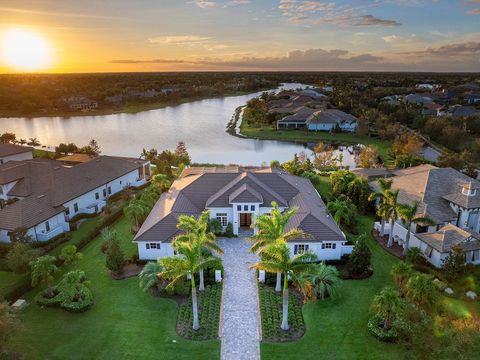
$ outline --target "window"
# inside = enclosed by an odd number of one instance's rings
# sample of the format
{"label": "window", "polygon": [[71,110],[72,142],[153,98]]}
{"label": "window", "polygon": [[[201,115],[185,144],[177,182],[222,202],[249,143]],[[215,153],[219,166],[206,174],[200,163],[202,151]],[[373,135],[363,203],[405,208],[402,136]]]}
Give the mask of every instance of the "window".
{"label": "window", "polygon": [[69,216],[70,214],[70,210],[67,206],[65,213],[66,216]]}
{"label": "window", "polygon": [[227,213],[217,213],[216,215],[216,219],[217,219],[223,227],[227,226],[228,222],[227,217]]}
{"label": "window", "polygon": [[107,195],[106,189],[103,189],[103,197],[105,198]]}
{"label": "window", "polygon": [[160,249],[160,245],[162,244],[159,243],[147,243],[146,245],[146,249]]}
{"label": "window", "polygon": [[122,185],[122,181],[120,179],[120,185]]}
{"label": "window", "polygon": [[99,194],[97,191],[95,194],[95,199],[98,200],[99,200]]}
{"label": "window", "polygon": [[108,193],[109,195],[112,194],[112,190],[110,186],[108,186]]}
{"label": "window", "polygon": [[48,220],[47,222],[46,220],[45,225],[46,232],[50,232],[50,225]]}
{"label": "window", "polygon": [[332,243],[328,242],[329,243],[322,243],[322,249],[336,249],[336,243]]}
{"label": "window", "polygon": [[237,211],[241,211],[241,205],[237,205]]}
{"label": "window", "polygon": [[73,208],[74,208],[74,212],[78,212],[78,203],[74,203]]}
{"label": "window", "polygon": [[248,211],[248,205],[244,205],[243,209],[245,210],[243,211]]}
{"label": "window", "polygon": [[178,253],[176,249],[174,247],[173,252],[173,253],[175,256],[179,254]]}
{"label": "window", "polygon": [[433,250],[433,248],[429,246],[427,246],[424,252],[425,255],[429,258],[431,258]]}
{"label": "window", "polygon": [[255,211],[255,205],[251,205],[250,208],[251,211]]}
{"label": "window", "polygon": [[308,251],[309,249],[309,245],[305,244],[297,244],[299,245],[294,245],[294,255],[302,254]]}

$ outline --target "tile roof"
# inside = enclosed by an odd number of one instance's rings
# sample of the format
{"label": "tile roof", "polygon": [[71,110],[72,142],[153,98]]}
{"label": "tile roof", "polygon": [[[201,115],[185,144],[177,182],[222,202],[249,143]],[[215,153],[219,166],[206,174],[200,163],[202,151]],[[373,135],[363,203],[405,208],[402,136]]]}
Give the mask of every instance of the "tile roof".
{"label": "tile roof", "polygon": [[33,151],[33,148],[31,147],[22,146],[13,144],[6,144],[0,143],[0,158],[3,157],[14,155],[22,153],[29,152]]}
{"label": "tile roof", "polygon": [[309,180],[277,171],[257,172],[253,169],[245,171],[239,167],[238,173],[202,172],[198,174],[181,177],[173,183],[171,189],[161,196],[137,234],[134,241],[153,241],[170,242],[179,232],[176,226],[176,220],[182,214],[186,214],[198,216],[206,207],[232,207],[231,202],[236,201],[260,202],[265,206],[270,206],[271,201],[277,201],[280,206],[291,207],[298,207],[298,211],[286,227],[289,229],[297,227],[311,234],[314,239],[306,241],[319,241],[324,240],[337,241],[345,241],[344,235],[328,213],[322,200]]}
{"label": "tile roof", "polygon": [[415,234],[418,238],[433,248],[442,253],[449,253],[453,245],[459,245],[464,251],[479,250],[480,248],[480,234],[474,233],[464,229],[462,229],[452,224],[447,224],[435,232]]}
{"label": "tile roof", "polygon": [[358,119],[352,115],[337,109],[325,109],[327,110],[322,110],[314,112],[308,119],[306,123],[317,124],[322,124],[320,123],[329,124],[340,124],[348,122],[351,123],[355,123]]}

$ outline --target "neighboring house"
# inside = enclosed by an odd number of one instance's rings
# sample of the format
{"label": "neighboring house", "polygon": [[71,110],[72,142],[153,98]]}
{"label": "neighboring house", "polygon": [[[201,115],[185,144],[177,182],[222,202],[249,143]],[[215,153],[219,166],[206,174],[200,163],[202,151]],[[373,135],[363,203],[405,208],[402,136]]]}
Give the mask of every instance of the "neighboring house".
{"label": "neighboring house", "polygon": [[473,104],[480,103],[480,94],[468,94],[464,96],[463,99],[467,104]]}
{"label": "neighboring house", "polygon": [[299,92],[300,95],[309,96],[309,97],[327,99],[327,96],[318,91],[314,89],[304,89]]}
{"label": "neighboring house", "polygon": [[423,104],[422,113],[425,116],[437,116],[439,110],[442,109],[443,106],[435,103],[433,102],[429,103]]}
{"label": "neighboring house", "polygon": [[318,110],[310,108],[304,107],[301,107],[294,109],[294,114],[286,116],[281,119],[277,121],[277,129],[301,129],[305,128],[308,118],[314,113],[318,111]]}
{"label": "neighboring house", "polygon": [[421,90],[428,90],[432,91],[437,88],[437,85],[435,84],[423,83],[419,83],[421,84],[416,84],[415,88]]}
{"label": "neighboring house", "polygon": [[456,105],[452,105],[454,106],[450,106],[446,112],[443,112],[439,113],[445,116],[452,116],[465,117],[478,116],[480,115],[480,111],[479,111],[473,107],[468,106]]}
{"label": "neighboring house", "polygon": [[424,96],[416,94],[408,94],[410,95],[406,95],[403,99],[405,103],[410,104],[424,105],[428,104],[432,102],[432,99],[429,97]]}
{"label": "neighboring house", "polygon": [[124,96],[121,94],[115,94],[117,95],[108,96],[104,98],[104,101],[107,103],[118,106],[124,102]]}
{"label": "neighboring house", "polygon": [[370,181],[381,178],[388,178],[393,176],[392,172],[389,169],[382,167],[378,168],[359,168],[351,170],[351,172],[355,174],[358,177],[363,177]]}
{"label": "neighboring house", "polygon": [[29,147],[11,144],[0,144],[0,165],[1,165],[9,161],[16,161],[32,159],[34,155],[32,154],[33,148]]}
{"label": "neighboring house", "polygon": [[[478,232],[480,231],[480,182],[473,179],[451,168],[440,168],[430,165],[421,165],[416,167],[394,171],[392,189],[400,189],[398,200],[401,204],[413,204],[416,200],[420,203],[418,216],[427,217],[433,221],[435,225],[426,226],[414,224],[409,230],[411,234],[409,247],[416,247],[420,248],[428,261],[437,267],[443,266],[443,261],[448,255],[452,245],[460,245],[464,250],[466,262],[480,264],[480,244]],[[393,234],[394,241],[404,247],[407,231],[405,225],[401,220],[397,220],[394,227]],[[378,191],[378,182],[372,182],[372,187]],[[391,233],[388,223],[385,228],[387,234]],[[380,230],[380,223],[376,222],[375,229]]]}
{"label": "neighboring house", "polygon": [[306,123],[308,130],[319,131],[331,131],[338,127],[343,131],[349,132],[353,132],[357,127],[357,118],[340,110],[336,109],[327,109],[318,111],[309,116]]}
{"label": "neighboring house", "polygon": [[98,108],[98,102],[94,100],[92,100],[84,96],[68,96],[70,97],[65,97],[64,96],[63,101],[68,105],[69,109],[74,111],[77,110],[86,111],[93,110]]}
{"label": "neighboring house", "polygon": [[179,215],[192,215],[197,217],[206,209],[210,210],[210,219],[218,219],[223,228],[232,223],[234,234],[250,235],[255,232],[255,218],[261,214],[270,214],[272,201],[277,202],[281,210],[294,207],[298,208],[298,212],[292,217],[287,225],[287,231],[294,228],[300,228],[311,235],[311,239],[298,239],[288,242],[292,255],[308,251],[314,252],[321,260],[340,259],[343,255],[351,253],[353,247],[347,244],[346,238],[327,211],[324,202],[308,179],[291,175],[277,169],[265,168],[220,167],[216,168],[190,168],[183,172],[179,179],[174,182],[168,192],[163,193],[133,240],[137,244],[140,259],[151,260],[174,255],[172,240],[181,233],[177,226]]}
{"label": "neighboring house", "polygon": [[150,162],[139,159],[101,156],[90,161],[73,166],[66,166],[59,161],[40,158],[18,161],[11,161],[0,166],[0,200],[13,202],[0,210],[0,242],[10,242],[10,233],[20,228],[28,229],[28,234],[36,241],[46,241],[64,232],[69,231],[68,221],[76,215],[84,213],[92,214],[101,211],[106,204],[108,197],[122,190],[127,186],[140,186],[146,183],[150,175]]}

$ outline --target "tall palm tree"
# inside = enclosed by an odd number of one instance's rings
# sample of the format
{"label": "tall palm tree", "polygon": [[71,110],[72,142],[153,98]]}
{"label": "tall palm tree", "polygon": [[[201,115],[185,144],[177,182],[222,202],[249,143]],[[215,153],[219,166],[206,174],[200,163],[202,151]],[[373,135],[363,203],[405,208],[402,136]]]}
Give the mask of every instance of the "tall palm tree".
{"label": "tall palm tree", "polygon": [[149,209],[144,202],[137,200],[139,199],[134,199],[123,209],[124,213],[127,218],[129,218],[132,224],[137,231],[142,223],[148,215]]}
{"label": "tall palm tree", "polygon": [[288,318],[288,303],[289,299],[288,280],[288,276],[291,276],[295,284],[295,279],[300,275],[308,270],[308,268],[312,266],[311,262],[318,260],[315,254],[307,252],[297,255],[292,258],[290,255],[290,250],[288,246],[285,242],[277,242],[266,247],[262,250],[263,254],[263,259],[252,265],[253,268],[270,272],[278,272],[282,273],[284,277],[283,286],[283,311],[281,329],[285,331],[289,329]]}
{"label": "tall palm tree", "polygon": [[[256,252],[260,255],[262,255],[263,249],[272,244],[279,242],[285,243],[291,240],[302,238],[309,238],[308,234],[301,230],[296,228],[286,231],[287,225],[292,216],[294,216],[298,209],[293,207],[286,210],[282,213],[279,208],[278,204],[275,202],[271,202],[272,210],[270,215],[266,214],[259,215],[256,219],[255,225],[258,229],[256,233],[247,239],[253,243],[250,252]],[[277,275],[275,291],[281,291],[281,272],[277,272]]]}
{"label": "tall palm tree", "polygon": [[392,185],[393,180],[391,179],[383,178],[378,180],[379,187],[380,187],[379,191],[371,193],[369,197],[369,201],[377,201],[377,215],[381,217],[381,228],[380,235],[384,237],[384,232],[385,222],[388,218],[386,216],[382,211],[378,211],[381,207],[382,204],[386,202],[386,196],[385,198],[386,191],[390,190]]}
{"label": "tall palm tree", "polygon": [[140,281],[139,282],[139,286],[145,293],[154,287],[158,287],[161,283],[161,281],[158,275],[163,269],[158,262],[149,261],[144,267],[138,276]]}
{"label": "tall palm tree", "polygon": [[[179,217],[177,228],[184,231],[185,233],[178,236],[173,240],[173,243],[185,241],[195,241],[199,243],[200,249],[200,258],[210,255],[213,250],[219,254],[223,254],[223,250],[217,245],[215,235],[211,232],[208,231],[208,226],[210,217],[209,210],[206,210],[198,217],[183,215]],[[204,267],[199,267],[199,291],[203,291],[205,289],[204,284]]]}
{"label": "tall palm tree", "polygon": [[371,306],[374,311],[379,315],[384,316],[384,329],[387,330],[391,329],[395,315],[400,306],[400,300],[397,291],[392,287],[388,286],[383,288],[379,294],[375,295]]}
{"label": "tall palm tree", "polygon": [[323,261],[311,266],[304,272],[298,275],[295,280],[296,285],[303,294],[305,299],[310,300],[315,300],[318,298],[323,299],[329,296],[335,296],[340,280],[339,273],[336,267],[327,265]]}
{"label": "tall palm tree", "polygon": [[400,261],[393,265],[391,270],[391,274],[402,296],[405,295],[406,289],[406,285],[408,281],[412,274],[412,268],[410,264],[404,261]]}
{"label": "tall palm tree", "polygon": [[327,209],[332,215],[337,224],[342,225],[350,226],[354,220],[355,216],[355,205],[346,201],[337,199],[334,201],[332,201],[327,204]]}
{"label": "tall palm tree", "polygon": [[399,217],[399,206],[398,199],[399,189],[395,190],[388,190],[385,195],[386,196],[385,200],[386,200],[385,204],[381,204],[387,208],[387,212],[390,223],[390,232],[387,244],[387,247],[391,247],[393,243],[393,236],[394,228],[396,221]]}
{"label": "tall palm tree", "polygon": [[358,205],[361,211],[365,211],[368,205],[369,200],[369,196],[371,192],[369,183],[366,177],[359,176],[354,179],[348,183],[346,195],[356,204]]}
{"label": "tall palm tree", "polygon": [[403,255],[406,255],[409,247],[411,224],[424,224],[433,225],[434,221],[428,217],[417,216],[419,206],[419,202],[417,200],[413,205],[403,204],[399,204],[398,209],[399,216],[405,223],[407,231],[404,248],[403,251]]}
{"label": "tall palm tree", "polygon": [[201,248],[200,243],[194,239],[194,235],[191,234],[192,239],[188,241],[177,241],[174,246],[179,256],[163,258],[158,260],[160,266],[164,269],[159,275],[170,281],[166,288],[172,288],[180,280],[190,276],[192,296],[193,320],[193,329],[197,330],[200,328],[198,312],[198,304],[195,280],[194,274],[199,271],[200,268],[206,268],[220,265],[220,261],[217,257],[211,256],[201,258],[199,255]]}

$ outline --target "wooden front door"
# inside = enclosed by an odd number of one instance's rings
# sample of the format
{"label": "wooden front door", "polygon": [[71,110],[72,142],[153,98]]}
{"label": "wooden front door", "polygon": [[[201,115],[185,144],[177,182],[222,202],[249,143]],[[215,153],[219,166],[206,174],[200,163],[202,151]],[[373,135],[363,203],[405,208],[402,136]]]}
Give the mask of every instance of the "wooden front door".
{"label": "wooden front door", "polygon": [[250,213],[240,213],[240,226],[243,227],[250,227],[252,218],[252,214]]}

